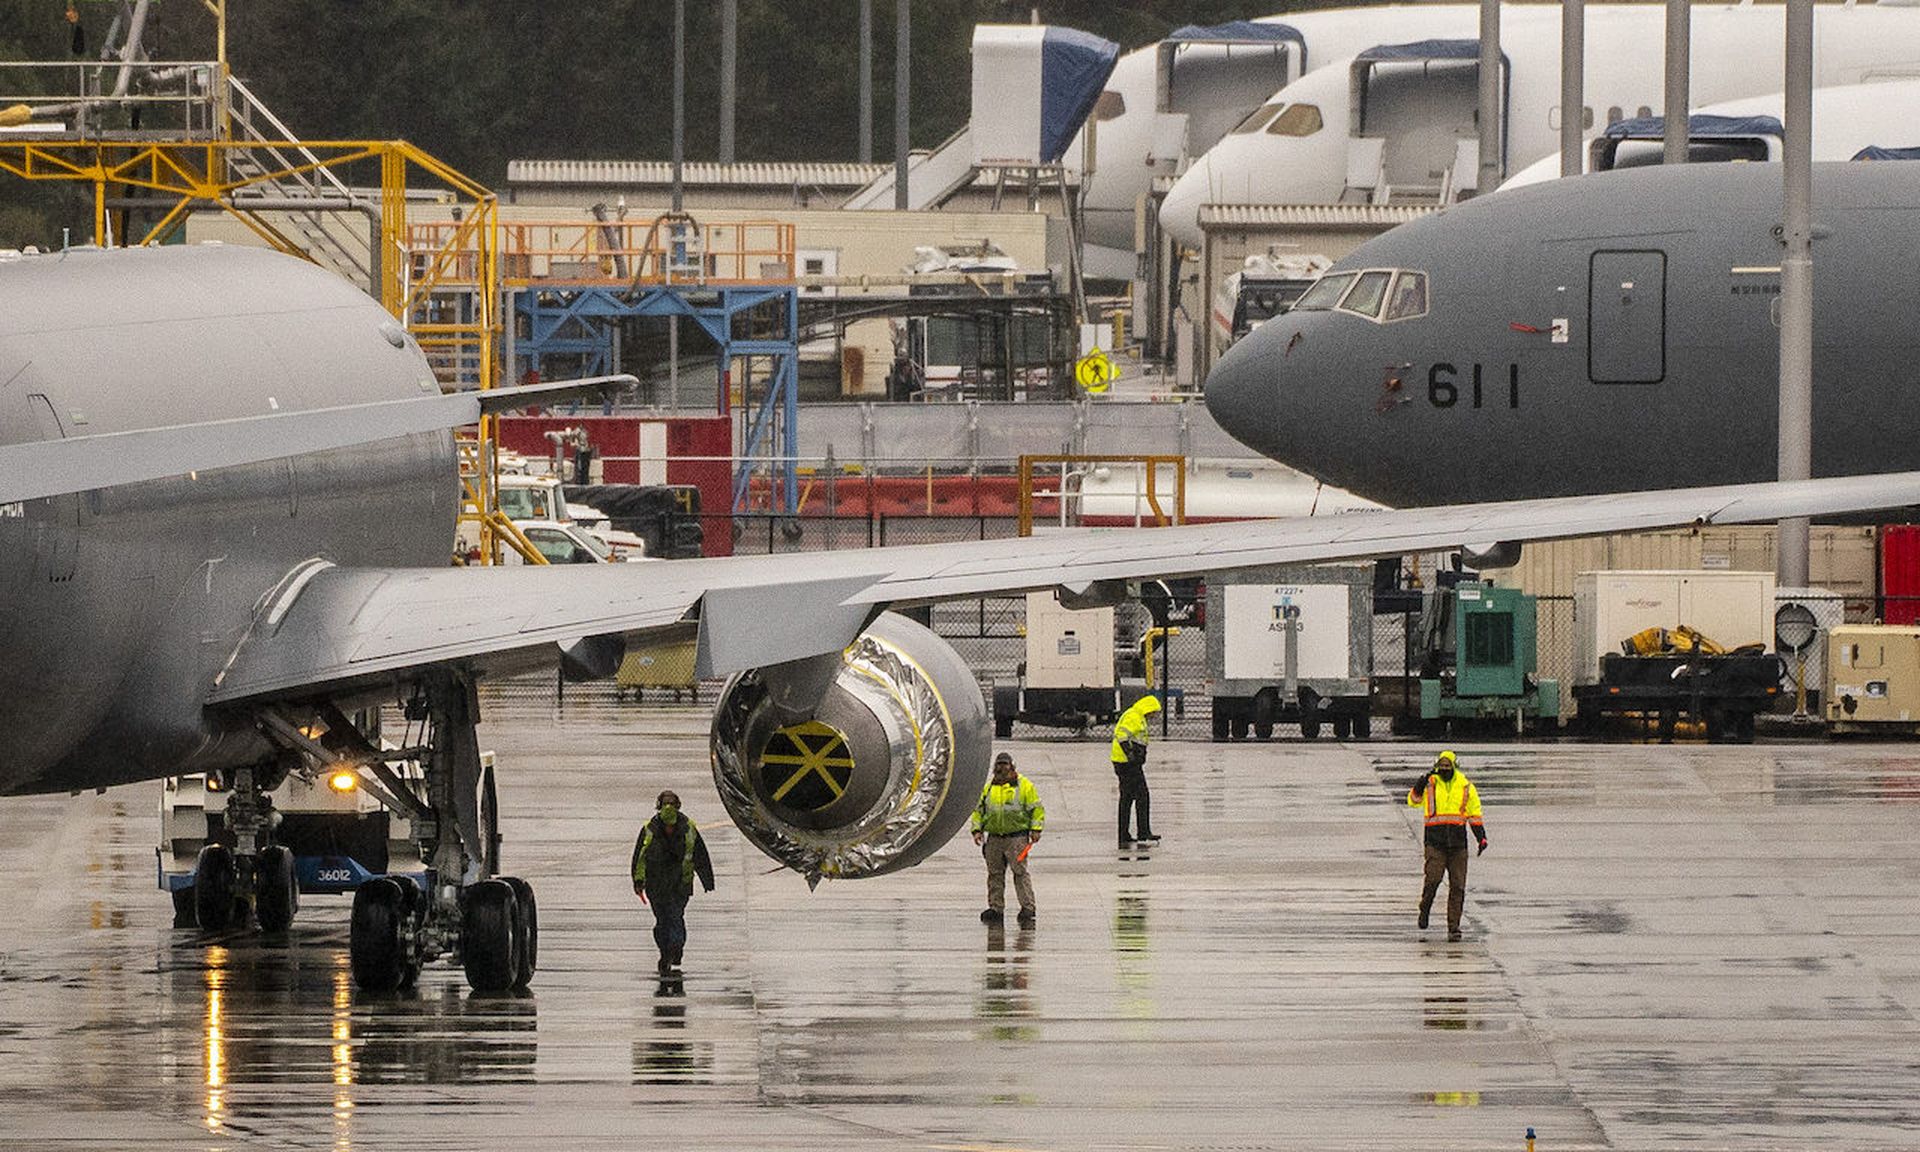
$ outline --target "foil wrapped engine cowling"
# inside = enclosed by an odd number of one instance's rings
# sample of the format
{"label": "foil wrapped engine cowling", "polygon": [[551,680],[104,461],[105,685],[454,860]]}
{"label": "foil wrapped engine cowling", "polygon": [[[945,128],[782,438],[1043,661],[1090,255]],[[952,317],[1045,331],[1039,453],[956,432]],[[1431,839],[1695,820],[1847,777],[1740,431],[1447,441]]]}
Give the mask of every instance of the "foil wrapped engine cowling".
{"label": "foil wrapped engine cowling", "polygon": [[730,817],[756,848],[815,883],[819,879],[875,876],[911,866],[933,853],[962,827],[976,805],[989,773],[989,717],[975,677],[951,647],[928,629],[904,617],[886,613],[842,653],[842,664],[811,718],[797,723],[776,707],[757,670],[734,675],[722,692],[711,730],[714,781]]}

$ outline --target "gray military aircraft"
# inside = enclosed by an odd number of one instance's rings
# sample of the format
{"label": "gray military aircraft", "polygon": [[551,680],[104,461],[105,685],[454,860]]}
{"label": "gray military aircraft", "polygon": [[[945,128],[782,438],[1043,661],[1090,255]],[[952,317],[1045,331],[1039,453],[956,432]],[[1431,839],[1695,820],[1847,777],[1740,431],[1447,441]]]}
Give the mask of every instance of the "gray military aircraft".
{"label": "gray military aircraft", "polygon": [[[1247,445],[1341,488],[1393,507],[1761,480],[1776,473],[1781,174],[1775,164],[1708,164],[1609,172],[1501,192],[1390,231],[1343,258],[1292,307],[1231,348],[1206,381],[1206,405],[1223,427]],[[1814,474],[1828,476],[1920,467],[1920,276],[1920,166],[1897,163],[1816,164]]]}
{"label": "gray military aircraft", "polygon": [[[476,989],[525,984],[538,948],[531,887],[500,870],[476,743],[478,678],[555,662],[570,676],[610,675],[633,637],[693,637],[702,676],[729,675],[711,731],[716,787],[749,843],[810,878],[876,876],[923,860],[959,829],[986,779],[990,721],[972,673],[942,640],[887,608],[1057,586],[1071,603],[1115,602],[1135,578],[1268,563],[1401,554],[1485,539],[1522,540],[1920,504],[1920,473],[1127,532],[1070,533],[1010,541],[633,565],[467,569],[446,565],[457,508],[454,430],[489,408],[553,398],[542,390],[442,395],[418,346],[373,301],[319,268],[259,249],[187,247],[0,257],[0,787],[6,793],[75,790],[202,771],[226,780],[235,848],[210,844],[197,864],[196,907],[219,922],[227,913],[198,887],[290,917],[290,862],[262,812],[259,796],[288,773],[360,772],[369,791],[408,815],[435,878],[428,890],[382,878],[356,891],[349,938],[353,977],[363,987],[392,988],[415,978],[423,961],[457,955]],[[354,716],[369,703],[398,700],[411,723],[407,747],[388,751]],[[795,788],[794,749],[825,785]]]}

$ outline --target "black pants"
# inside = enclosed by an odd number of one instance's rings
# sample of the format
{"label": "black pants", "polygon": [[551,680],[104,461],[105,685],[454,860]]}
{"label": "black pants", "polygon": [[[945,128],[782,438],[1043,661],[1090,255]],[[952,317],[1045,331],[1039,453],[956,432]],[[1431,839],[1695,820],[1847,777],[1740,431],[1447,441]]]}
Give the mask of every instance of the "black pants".
{"label": "black pants", "polygon": [[687,936],[685,918],[685,911],[691,895],[661,894],[648,896],[655,919],[653,936],[662,959],[676,965],[681,961]]}
{"label": "black pants", "polygon": [[1137,812],[1138,839],[1151,837],[1150,794],[1143,767],[1116,761],[1114,767],[1119,784],[1118,819],[1118,840],[1125,841],[1137,838],[1130,831],[1129,806]]}

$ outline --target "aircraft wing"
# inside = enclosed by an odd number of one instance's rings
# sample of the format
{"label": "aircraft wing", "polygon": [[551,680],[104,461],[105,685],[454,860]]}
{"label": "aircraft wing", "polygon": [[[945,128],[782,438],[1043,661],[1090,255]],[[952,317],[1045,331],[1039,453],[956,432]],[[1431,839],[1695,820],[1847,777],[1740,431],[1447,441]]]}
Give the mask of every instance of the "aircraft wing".
{"label": "aircraft wing", "polygon": [[507,388],[430,395],[315,410],[272,412],[256,416],[0,446],[0,505],[265,461],[425,432],[442,431],[475,423],[482,415],[593,395],[612,395],[636,385],[636,378],[625,374]]}
{"label": "aircraft wing", "polygon": [[1073,531],[1016,539],[789,555],[561,567],[349,569],[316,564],[295,575],[264,605],[209,696],[213,704],[310,697],[388,683],[414,669],[458,660],[486,673],[569,659],[610,674],[622,638],[673,629],[697,631],[700,675],[720,675],[840,650],[886,607],[1056,587],[1079,593],[1111,581],[1275,564],[1391,556],[1471,544],[1531,541],[1641,530],[1883,510],[1920,504],[1920,472],[1520,501],[1171,528]]}

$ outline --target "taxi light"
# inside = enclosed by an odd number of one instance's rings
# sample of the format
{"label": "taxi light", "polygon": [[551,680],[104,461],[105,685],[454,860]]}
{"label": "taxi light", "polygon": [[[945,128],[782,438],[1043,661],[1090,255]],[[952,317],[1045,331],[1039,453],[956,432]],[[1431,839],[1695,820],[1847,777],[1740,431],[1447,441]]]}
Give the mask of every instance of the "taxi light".
{"label": "taxi light", "polygon": [[358,781],[357,775],[350,771],[342,770],[330,774],[328,778],[328,787],[337,793],[345,793],[354,791],[357,787]]}

